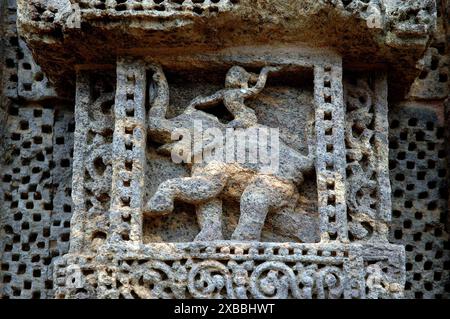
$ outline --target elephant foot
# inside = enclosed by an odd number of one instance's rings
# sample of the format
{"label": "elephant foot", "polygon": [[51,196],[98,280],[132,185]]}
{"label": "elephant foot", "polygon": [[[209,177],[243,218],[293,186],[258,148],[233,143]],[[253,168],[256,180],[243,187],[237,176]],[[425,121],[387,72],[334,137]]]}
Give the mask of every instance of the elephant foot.
{"label": "elephant foot", "polygon": [[223,240],[222,230],[218,227],[209,227],[211,228],[204,227],[200,232],[195,238],[194,241],[210,241]]}
{"label": "elephant foot", "polygon": [[172,199],[170,197],[161,195],[162,194],[155,194],[148,202],[145,207],[144,211],[147,213],[157,215],[165,215],[171,213],[174,209],[174,203]]}

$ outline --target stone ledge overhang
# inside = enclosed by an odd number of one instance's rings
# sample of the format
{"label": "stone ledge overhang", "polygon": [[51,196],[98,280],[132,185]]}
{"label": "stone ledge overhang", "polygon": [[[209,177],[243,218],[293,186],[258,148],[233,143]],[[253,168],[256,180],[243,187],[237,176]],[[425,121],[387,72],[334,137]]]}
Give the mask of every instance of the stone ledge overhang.
{"label": "stone ledge overhang", "polygon": [[229,47],[264,44],[271,45],[303,43],[317,48],[332,47],[342,55],[345,69],[389,69],[391,98],[401,98],[420,71],[415,68],[417,62],[422,56],[427,46],[436,21],[436,8],[434,0],[363,0],[290,0],[286,1],[262,0],[111,0],[102,1],[86,0],[18,0],[18,25],[21,36],[27,41],[36,59],[62,96],[72,96],[73,91],[76,65],[115,65],[116,57],[123,52],[146,55],[151,50],[158,49],[167,50],[167,54],[183,51],[213,51]]}

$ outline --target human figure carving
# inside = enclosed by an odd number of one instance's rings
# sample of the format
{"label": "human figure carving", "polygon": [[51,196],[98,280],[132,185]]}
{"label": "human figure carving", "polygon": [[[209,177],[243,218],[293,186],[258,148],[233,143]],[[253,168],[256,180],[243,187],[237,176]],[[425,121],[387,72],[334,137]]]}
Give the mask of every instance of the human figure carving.
{"label": "human figure carving", "polygon": [[[268,211],[279,211],[287,207],[294,209],[299,195],[297,187],[301,185],[304,179],[304,174],[314,169],[315,153],[311,133],[308,140],[309,155],[305,156],[281,141],[279,148],[279,168],[277,172],[270,174],[263,172],[261,163],[229,163],[212,159],[207,159],[200,163],[192,163],[191,177],[187,177],[170,179],[160,184],[156,192],[143,209],[146,214],[166,214],[173,211],[175,199],[196,205],[196,210],[201,230],[195,240],[207,241],[223,239],[222,232],[222,199],[229,198],[240,201],[240,217],[238,225],[232,235],[231,240],[259,240]],[[203,128],[217,128],[224,132],[227,127],[266,127],[258,124],[255,112],[244,104],[245,99],[256,96],[264,88],[269,72],[279,70],[278,68],[264,67],[259,75],[249,73],[241,67],[233,66],[226,75],[225,88],[208,97],[198,97],[193,100],[182,114],[168,121],[165,116],[169,102],[169,88],[161,66],[153,66],[153,83],[150,88],[150,98],[152,106],[149,112],[149,134],[151,139],[164,144],[162,148],[166,150],[178,143],[183,143],[183,140],[173,143],[170,134],[179,128],[192,128],[194,121],[202,120]],[[217,118],[201,110],[222,101],[225,106],[236,118],[227,125],[220,122]],[[248,87],[251,82],[256,83],[253,87]]]}
{"label": "human figure carving", "polygon": [[[228,127],[237,128],[245,128],[257,124],[257,118],[255,112],[244,104],[245,99],[252,98],[254,97],[262,91],[266,83],[267,77],[269,72],[279,70],[279,68],[271,67],[264,67],[259,75],[247,72],[245,69],[239,66],[233,66],[227,73],[225,81],[225,88],[208,97],[200,97],[192,101],[187,110],[187,112],[191,112],[197,109],[203,109],[218,103],[222,101],[230,113],[234,115],[234,120],[228,123]],[[249,87],[250,82],[257,82],[253,87]]]}

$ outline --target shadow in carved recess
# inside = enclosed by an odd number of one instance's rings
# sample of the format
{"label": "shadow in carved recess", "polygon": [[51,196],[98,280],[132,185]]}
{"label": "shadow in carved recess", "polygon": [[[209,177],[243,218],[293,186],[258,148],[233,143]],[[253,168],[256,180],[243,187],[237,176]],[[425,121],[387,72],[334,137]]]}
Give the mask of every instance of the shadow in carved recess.
{"label": "shadow in carved recess", "polygon": [[[312,132],[313,102],[312,69],[293,70],[268,67],[253,69],[234,66],[229,69],[212,70],[210,75],[201,73],[195,74],[164,72],[160,66],[153,66],[149,90],[149,136],[147,146],[146,199],[144,230],[144,242],[183,242],[195,240],[217,240],[221,239],[308,242],[319,242],[316,180],[314,170],[314,137]],[[174,143],[170,135],[177,129],[187,129],[193,137],[194,121],[202,121],[201,131],[211,127],[224,133],[230,127],[248,130],[254,128],[279,128],[280,140],[280,170],[274,174],[267,174],[261,164],[216,161],[211,156],[201,163],[177,164],[171,161],[170,152],[175,149],[183,149],[195,140],[183,137]],[[208,146],[212,141],[206,137],[202,142]],[[195,156],[195,152],[189,156],[192,161]],[[225,90],[222,84],[225,78]],[[206,191],[199,191],[199,186]]]}

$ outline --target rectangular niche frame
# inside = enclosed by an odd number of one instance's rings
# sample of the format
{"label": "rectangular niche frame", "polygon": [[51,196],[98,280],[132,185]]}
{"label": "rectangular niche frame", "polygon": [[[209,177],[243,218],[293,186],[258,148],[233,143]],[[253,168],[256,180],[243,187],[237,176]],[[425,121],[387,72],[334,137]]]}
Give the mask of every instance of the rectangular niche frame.
{"label": "rectangular niche frame", "polygon": [[[113,165],[112,200],[110,212],[111,238],[112,242],[129,241],[142,244],[142,230],[143,218],[141,210],[143,206],[144,176],[146,162],[145,155],[145,125],[146,121],[145,102],[148,63],[158,62],[162,65],[189,65],[190,61],[197,61],[194,69],[207,69],[208,64],[214,67],[221,64],[226,66],[239,65],[246,67],[261,67],[265,65],[292,67],[302,69],[313,69],[316,148],[316,168],[318,199],[318,207],[320,219],[320,237],[322,242],[331,241],[347,242],[348,238],[345,192],[345,172],[344,115],[342,76],[342,62],[340,56],[332,52],[319,52],[309,48],[286,48],[244,47],[221,51],[220,53],[169,56],[155,54],[148,58],[119,57],[117,64],[117,84],[115,106],[115,125],[113,147]],[[133,149],[127,151],[127,147],[131,144]]]}
{"label": "rectangular niche frame", "polygon": [[345,179],[344,111],[342,80],[342,59],[333,52],[316,51],[309,48],[284,48],[244,47],[226,50],[216,53],[206,53],[186,55],[151,55],[147,58],[119,57],[117,64],[117,84],[115,106],[115,124],[113,146],[113,172],[112,199],[110,213],[110,237],[113,242],[128,241],[142,244],[142,216],[145,162],[145,127],[146,119],[145,104],[147,64],[156,62],[162,65],[181,65],[196,62],[195,68],[206,68],[210,65],[212,70],[219,65],[231,66],[235,65],[261,67],[265,65],[284,66],[314,69],[314,95],[316,150],[317,154],[316,169],[321,241],[347,241],[347,230],[345,188]]}

